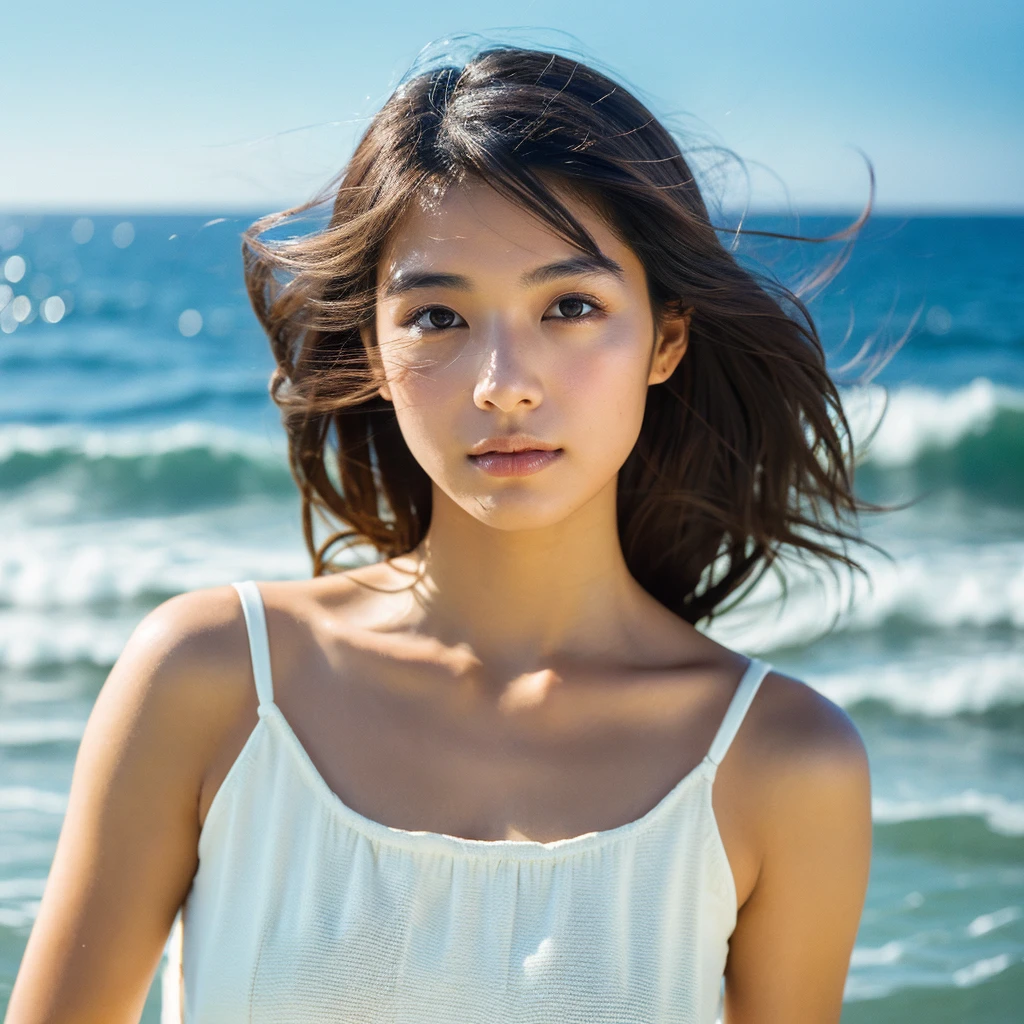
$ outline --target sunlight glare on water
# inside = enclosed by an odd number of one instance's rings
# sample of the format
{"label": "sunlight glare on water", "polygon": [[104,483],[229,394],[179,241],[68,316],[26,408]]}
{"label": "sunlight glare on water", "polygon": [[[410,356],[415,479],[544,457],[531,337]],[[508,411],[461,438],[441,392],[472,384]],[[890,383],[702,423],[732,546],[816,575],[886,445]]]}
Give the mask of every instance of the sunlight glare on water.
{"label": "sunlight glare on water", "polygon": [[126,221],[120,223],[115,226],[112,232],[112,241],[115,246],[122,249],[126,248],[132,244],[135,236],[134,225],[130,222]]}
{"label": "sunlight glare on water", "polygon": [[21,281],[25,274],[26,270],[26,261],[21,255],[14,255],[5,260],[3,273],[7,280],[13,283],[17,283]]}
{"label": "sunlight glare on water", "polygon": [[194,309],[186,309],[180,315],[178,319],[178,330],[185,337],[192,337],[196,335],[201,331],[203,324],[203,319],[200,313]]}
{"label": "sunlight glare on water", "polygon": [[71,236],[74,242],[80,245],[84,245],[92,239],[94,232],[94,225],[92,219],[85,217],[81,217],[74,222],[71,228]]}
{"label": "sunlight glare on water", "polygon": [[45,321],[49,323],[56,323],[60,321],[65,314],[66,310],[64,301],[60,296],[54,295],[45,299],[41,306],[40,314]]}

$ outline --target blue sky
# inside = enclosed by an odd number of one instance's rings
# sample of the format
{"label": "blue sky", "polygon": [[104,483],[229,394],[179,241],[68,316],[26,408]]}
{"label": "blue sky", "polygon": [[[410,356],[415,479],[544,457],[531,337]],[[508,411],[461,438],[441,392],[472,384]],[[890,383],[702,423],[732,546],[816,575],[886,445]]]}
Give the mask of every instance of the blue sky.
{"label": "blue sky", "polygon": [[[868,192],[862,149],[875,163],[880,210],[1024,211],[1024,5],[1017,0],[887,0],[787,0],[774,4],[745,0],[693,3],[682,0],[436,0],[430,3],[179,1],[175,4],[36,2],[14,0],[0,18],[0,208],[51,210],[263,210],[305,198],[344,164],[357,137],[423,46],[461,32],[575,53],[611,73],[679,127],[736,150],[749,163],[752,204],[763,208],[793,203],[798,210],[859,208]],[[735,174],[720,184],[730,198],[742,199],[745,186]]]}

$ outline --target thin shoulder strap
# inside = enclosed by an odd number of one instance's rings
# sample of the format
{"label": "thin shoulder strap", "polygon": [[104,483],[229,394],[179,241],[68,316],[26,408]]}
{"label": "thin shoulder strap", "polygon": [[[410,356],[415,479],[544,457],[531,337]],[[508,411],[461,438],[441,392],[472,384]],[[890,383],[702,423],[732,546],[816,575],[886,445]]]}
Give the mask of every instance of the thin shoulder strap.
{"label": "thin shoulder strap", "polygon": [[708,754],[709,759],[716,764],[720,764],[729,748],[762,681],[771,669],[771,665],[757,658],[751,658],[750,663],[744,673],[731,700]]}
{"label": "thin shoulder strap", "polygon": [[240,596],[247,629],[254,678],[260,707],[273,704],[273,688],[269,645],[264,606],[261,593],[254,580],[231,583]]}

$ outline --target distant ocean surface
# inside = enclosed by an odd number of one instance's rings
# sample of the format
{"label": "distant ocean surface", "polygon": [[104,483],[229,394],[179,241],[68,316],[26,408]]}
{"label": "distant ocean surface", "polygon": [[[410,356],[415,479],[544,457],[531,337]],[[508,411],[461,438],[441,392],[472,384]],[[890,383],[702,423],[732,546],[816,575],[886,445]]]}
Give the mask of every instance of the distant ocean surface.
{"label": "distant ocean surface", "polygon": [[[876,331],[882,346],[908,334],[902,348],[867,387],[842,383],[848,413],[864,437],[888,397],[888,411],[856,476],[863,497],[891,502],[920,499],[910,510],[865,519],[865,534],[890,553],[891,561],[861,547],[872,585],[857,581],[853,610],[830,628],[842,592],[798,577],[784,607],[770,578],[748,603],[713,625],[710,634],[809,683],[849,710],[868,744],[873,774],[875,842],[870,889],[847,984],[843,1022],[1008,1022],[1024,1020],[1024,218],[872,218],[844,271],[811,305],[836,373]],[[310,574],[277,411],[266,394],[272,360],[242,287],[238,234],[255,218],[201,216],[0,216],[0,1017],[4,1009],[43,890],[65,808],[76,750],[94,699],[135,624],[156,604],[182,591],[245,579],[304,578]],[[749,253],[791,281],[838,248],[763,241]],[[749,225],[820,234],[848,223],[841,217],[761,218]],[[158,973],[142,1020],[158,1024],[161,998]]]}

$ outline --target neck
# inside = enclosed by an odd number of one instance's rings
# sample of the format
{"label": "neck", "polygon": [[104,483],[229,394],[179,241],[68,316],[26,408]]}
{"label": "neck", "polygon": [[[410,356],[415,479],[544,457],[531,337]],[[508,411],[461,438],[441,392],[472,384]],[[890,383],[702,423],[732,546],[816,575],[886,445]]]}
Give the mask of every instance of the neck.
{"label": "neck", "polygon": [[418,627],[446,642],[467,645],[480,662],[503,674],[532,672],[562,658],[586,658],[628,651],[641,630],[641,618],[655,602],[629,574],[618,538],[614,481],[574,514],[552,526],[520,531],[499,530],[478,522],[436,488],[429,532],[414,555],[420,580],[417,587],[422,616]]}

